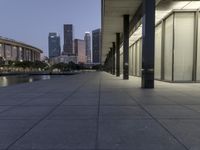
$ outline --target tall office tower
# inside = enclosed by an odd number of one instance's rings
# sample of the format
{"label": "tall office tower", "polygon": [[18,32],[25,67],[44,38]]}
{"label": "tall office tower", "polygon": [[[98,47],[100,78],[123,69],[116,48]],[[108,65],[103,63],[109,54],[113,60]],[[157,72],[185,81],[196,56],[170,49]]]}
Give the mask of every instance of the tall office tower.
{"label": "tall office tower", "polygon": [[93,30],[92,33],[92,43],[93,57],[93,63],[100,63],[101,59],[100,60],[101,53],[100,55],[101,47],[101,29],[95,29],[97,30]]}
{"label": "tall office tower", "polygon": [[63,54],[66,55],[72,55],[73,53],[73,25],[71,24],[65,24],[64,27],[64,39]]}
{"label": "tall office tower", "polygon": [[60,41],[60,37],[61,36],[57,35],[57,33],[49,33],[48,40],[49,54],[49,58],[51,58],[55,57],[60,56],[61,52]]}
{"label": "tall office tower", "polygon": [[87,61],[86,60],[86,53],[85,44],[85,40],[75,39],[74,42],[74,47],[75,53],[77,57],[77,63],[84,63],[84,65]]}
{"label": "tall office tower", "polygon": [[85,39],[85,43],[86,49],[85,47],[86,51],[86,55],[87,63],[91,63],[92,62],[91,59],[91,39],[90,32],[86,32],[85,34],[84,41]]}

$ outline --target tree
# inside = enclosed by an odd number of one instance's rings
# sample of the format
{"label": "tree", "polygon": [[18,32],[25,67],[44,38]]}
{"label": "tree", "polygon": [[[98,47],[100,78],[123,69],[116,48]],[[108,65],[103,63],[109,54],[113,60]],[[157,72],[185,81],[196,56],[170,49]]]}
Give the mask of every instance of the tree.
{"label": "tree", "polygon": [[39,69],[39,68],[43,70],[47,70],[49,67],[50,66],[46,63],[41,61],[36,61],[34,62],[32,67],[38,69]]}
{"label": "tree", "polygon": [[0,57],[0,67],[3,67],[5,65],[5,61],[3,57]]}
{"label": "tree", "polygon": [[92,69],[97,70],[98,70],[98,71],[102,69],[102,65],[98,64],[100,65],[94,65],[92,68]]}
{"label": "tree", "polygon": [[76,70],[77,68],[77,66],[74,62],[70,61],[68,65],[69,65],[69,69],[72,70]]}
{"label": "tree", "polygon": [[52,67],[52,71],[54,69],[58,69],[63,72],[64,71],[68,71],[69,69],[69,68],[68,64],[64,63],[60,63],[52,65],[51,69]]}

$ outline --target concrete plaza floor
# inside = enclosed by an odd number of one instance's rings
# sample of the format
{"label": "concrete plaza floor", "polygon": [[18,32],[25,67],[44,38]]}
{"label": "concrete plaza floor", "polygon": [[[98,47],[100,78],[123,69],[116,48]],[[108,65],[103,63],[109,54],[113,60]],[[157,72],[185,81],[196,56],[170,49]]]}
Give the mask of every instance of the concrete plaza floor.
{"label": "concrete plaza floor", "polygon": [[140,78],[132,78],[126,81],[106,73],[102,72],[92,72],[90,73],[83,73],[78,75],[57,77],[50,80],[46,80],[0,88],[0,150],[200,150],[200,84],[176,84],[160,82],[156,82],[156,88],[145,90],[140,88]]}

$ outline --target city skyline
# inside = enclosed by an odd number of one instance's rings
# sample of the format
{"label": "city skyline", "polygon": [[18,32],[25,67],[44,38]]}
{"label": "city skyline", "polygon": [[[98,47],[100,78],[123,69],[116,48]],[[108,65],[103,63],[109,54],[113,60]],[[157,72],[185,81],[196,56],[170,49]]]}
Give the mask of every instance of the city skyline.
{"label": "city skyline", "polygon": [[[16,1],[10,0],[2,0],[0,7],[0,17],[5,21],[1,22],[0,36],[6,37],[32,45],[36,46],[44,51],[44,55],[48,56],[48,43],[47,39],[49,32],[54,32],[58,33],[62,37],[63,37],[63,24],[69,24],[69,23],[74,25],[74,37],[82,39],[86,31],[90,31],[101,26],[100,15],[101,14],[100,9],[100,0],[87,0],[83,1],[79,0],[70,0],[66,1],[64,0],[60,0],[59,3],[55,0],[43,1],[36,0],[32,1],[20,0]],[[61,46],[62,48],[64,38],[61,39]],[[77,5],[78,2],[81,5]],[[80,11],[75,11],[78,9]]]}

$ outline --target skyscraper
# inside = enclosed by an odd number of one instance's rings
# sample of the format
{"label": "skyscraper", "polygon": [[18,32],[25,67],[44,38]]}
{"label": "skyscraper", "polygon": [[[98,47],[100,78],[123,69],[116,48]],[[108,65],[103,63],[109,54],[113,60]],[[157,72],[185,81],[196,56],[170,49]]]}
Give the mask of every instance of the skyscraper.
{"label": "skyscraper", "polygon": [[85,41],[84,40],[76,39],[74,41],[74,47],[75,53],[77,57],[77,62],[80,63],[84,63],[84,65],[87,61],[86,60],[86,51],[85,46],[86,48],[85,43]]}
{"label": "skyscraper", "polygon": [[90,32],[86,32],[85,34],[84,41],[85,39],[85,43],[86,55],[87,63],[91,63],[91,39]]}
{"label": "skyscraper", "polygon": [[60,56],[61,51],[60,42],[60,37],[61,36],[57,35],[57,33],[49,33],[48,40],[49,54],[49,58]]}
{"label": "skyscraper", "polygon": [[93,63],[100,63],[101,58],[100,60],[100,58],[101,54],[100,56],[101,46],[101,29],[95,29],[97,30],[93,30],[92,33],[92,43],[93,57]]}
{"label": "skyscraper", "polygon": [[73,53],[73,25],[71,24],[65,24],[64,27],[64,39],[63,54],[66,55],[72,55]]}

